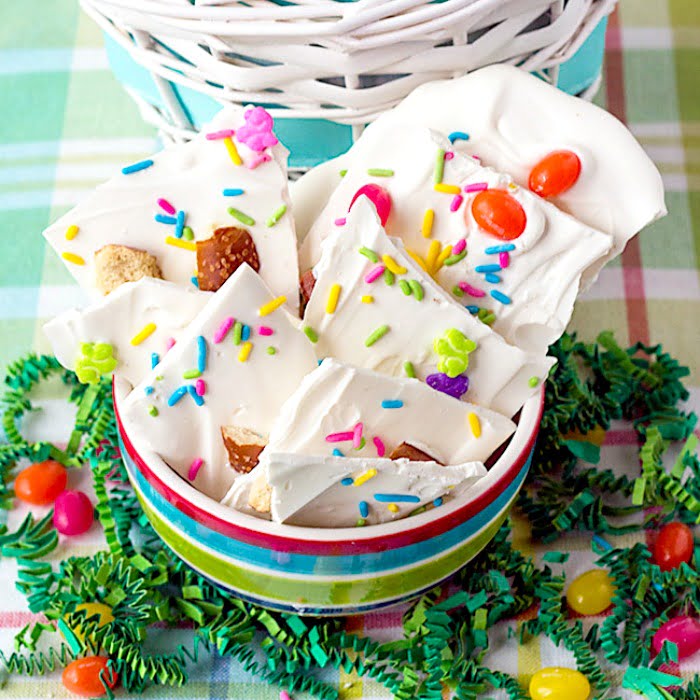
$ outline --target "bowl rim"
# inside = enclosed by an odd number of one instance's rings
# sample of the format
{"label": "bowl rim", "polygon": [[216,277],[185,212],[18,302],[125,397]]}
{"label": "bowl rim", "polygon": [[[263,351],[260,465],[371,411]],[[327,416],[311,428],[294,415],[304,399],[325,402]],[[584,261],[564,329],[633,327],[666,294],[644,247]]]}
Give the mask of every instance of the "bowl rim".
{"label": "bowl rim", "polygon": [[475,515],[498,496],[518,474],[534,446],[544,408],[545,386],[524,404],[516,430],[509,440],[505,449],[486,475],[467,490],[464,495],[435,508],[411,517],[363,528],[317,528],[283,524],[261,519],[226,506],[197,490],[179,475],[158,455],[142,444],[141,437],[129,435],[120,416],[119,404],[128,391],[128,383],[115,377],[113,381],[113,404],[119,434],[129,457],[150,484],[185,515],[199,524],[233,538],[275,550],[304,553],[312,549],[313,553],[334,555],[346,553],[376,552],[412,544],[438,536]]}

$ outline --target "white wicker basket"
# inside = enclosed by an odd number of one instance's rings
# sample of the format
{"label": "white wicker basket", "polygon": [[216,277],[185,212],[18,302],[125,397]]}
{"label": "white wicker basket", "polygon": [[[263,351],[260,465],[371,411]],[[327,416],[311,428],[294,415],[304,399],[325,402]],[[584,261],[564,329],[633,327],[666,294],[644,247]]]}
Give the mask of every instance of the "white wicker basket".
{"label": "white wicker basket", "polygon": [[538,71],[556,84],[558,65],[573,55],[596,26],[614,7],[616,0],[446,0],[428,3],[422,0],[360,0],[354,3],[329,0],[301,0],[283,4],[269,0],[247,0],[246,4],[232,0],[80,0],[84,9],[136,62],[151,73],[162,99],[156,108],[133,92],[147,121],[153,122],[170,140],[190,139],[195,128],[180,95],[173,92],[173,83],[207,95],[222,103],[277,105],[270,110],[277,119],[313,118],[353,125],[353,135],[382,112],[392,107],[416,86],[427,81],[461,75],[484,65],[499,62],[518,64],[528,71]]}

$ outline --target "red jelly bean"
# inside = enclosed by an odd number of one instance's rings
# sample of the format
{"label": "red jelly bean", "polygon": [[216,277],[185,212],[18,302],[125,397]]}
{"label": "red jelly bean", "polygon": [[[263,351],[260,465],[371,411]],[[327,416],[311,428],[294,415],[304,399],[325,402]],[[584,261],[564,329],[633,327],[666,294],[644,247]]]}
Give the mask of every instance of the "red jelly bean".
{"label": "red jelly bean", "polygon": [[478,193],[471,204],[471,213],[479,227],[492,236],[505,240],[512,240],[518,238],[524,231],[527,219],[525,212],[519,202],[506,191],[495,189],[488,189]]}
{"label": "red jelly bean", "polygon": [[62,674],[62,681],[67,690],[75,694],[85,697],[101,697],[105,695],[105,689],[100,678],[100,673],[111,690],[118,684],[118,676],[112,668],[107,669],[108,658],[101,656],[93,656],[73,660],[64,670]]}
{"label": "red jelly bean", "polygon": [[531,170],[528,183],[530,190],[543,197],[554,197],[559,195],[571,188],[579,178],[581,170],[581,163],[579,158],[574,152],[567,150],[558,150],[550,153],[540,160]]}
{"label": "red jelly bean", "polygon": [[376,184],[368,184],[363,186],[356,192],[351,201],[349,209],[350,210],[357,198],[363,195],[369,198],[374,205],[383,227],[386,223],[391,211],[392,201],[389,192],[384,188]]}
{"label": "red jelly bean", "polygon": [[664,572],[679,567],[682,562],[688,563],[693,555],[694,545],[693,533],[687,525],[677,522],[672,522],[662,528],[653,547],[653,560]]}
{"label": "red jelly bean", "polygon": [[679,660],[685,658],[694,654],[700,650],[700,621],[686,616],[678,616],[671,619],[664,623],[655,634],[652,640],[652,648],[657,655],[661,650],[665,640],[677,644]]}
{"label": "red jelly bean", "polygon": [[48,460],[43,462],[33,464],[21,471],[17,476],[14,483],[15,494],[21,500],[33,505],[47,505],[52,503],[65,488],[67,480],[67,471],[61,464],[53,460]]}
{"label": "red jelly bean", "polygon": [[57,497],[54,506],[54,515],[53,522],[56,529],[61,533],[69,536],[82,534],[90,528],[94,519],[94,507],[86,494],[77,490],[66,490]]}

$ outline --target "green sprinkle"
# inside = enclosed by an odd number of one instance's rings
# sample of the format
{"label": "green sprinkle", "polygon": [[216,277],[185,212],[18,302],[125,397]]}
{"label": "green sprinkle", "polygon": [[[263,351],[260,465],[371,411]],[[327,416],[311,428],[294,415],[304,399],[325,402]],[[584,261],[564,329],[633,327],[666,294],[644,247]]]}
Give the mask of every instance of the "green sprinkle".
{"label": "green sprinkle", "polygon": [[347,169],[341,169],[339,172],[340,178],[345,177],[345,176],[347,173]]}
{"label": "green sprinkle", "polygon": [[399,286],[404,295],[409,296],[412,294],[412,291],[408,281],[401,279],[399,282]]}
{"label": "green sprinkle", "polygon": [[150,405],[148,408],[148,412],[150,416],[157,417],[159,414],[159,412],[155,405]]}
{"label": "green sprinkle", "polygon": [[309,340],[314,344],[318,342],[318,334],[313,328],[309,326],[304,326],[303,331]]}
{"label": "green sprinkle", "polygon": [[442,183],[444,172],[444,159],[445,153],[444,149],[438,149],[436,156],[434,172],[434,184],[438,184]]}
{"label": "green sprinkle", "polygon": [[373,263],[378,263],[379,259],[378,255],[372,250],[364,246],[359,249],[359,253],[367,258]]}
{"label": "green sprinkle", "polygon": [[234,325],[233,332],[233,343],[237,346],[241,344],[242,340],[242,334],[243,324],[237,320]]}
{"label": "green sprinkle", "polygon": [[157,381],[162,381],[164,377],[161,375],[159,375],[155,377],[156,382]]}
{"label": "green sprinkle", "polygon": [[540,381],[540,378],[536,376],[532,376],[528,381],[528,386],[532,388],[537,387]]}
{"label": "green sprinkle", "polygon": [[464,293],[462,289],[457,285],[455,285],[452,290],[452,294],[460,298],[464,296]]}
{"label": "green sprinkle", "polygon": [[366,438],[363,436],[360,441],[360,443],[358,447],[352,449],[359,451],[363,449],[365,447],[366,443]]}
{"label": "green sprinkle", "polygon": [[452,255],[445,259],[444,265],[451,266],[459,262],[465,258],[467,254],[466,247],[462,252],[456,255]]}
{"label": "green sprinkle", "polygon": [[183,379],[192,379],[196,378],[201,377],[201,373],[199,370],[194,369],[183,372],[182,378],[183,376]]}
{"label": "green sprinkle", "polygon": [[394,170],[388,169],[375,168],[371,168],[367,170],[367,174],[371,176],[378,177],[390,177],[394,175]]}
{"label": "green sprinkle", "polygon": [[417,280],[411,279],[408,283],[411,289],[413,295],[417,301],[422,301],[424,297],[424,290],[421,284]]}
{"label": "green sprinkle", "polygon": [[383,276],[384,281],[388,286],[392,286],[395,282],[395,275],[387,268],[384,269]]}
{"label": "green sprinkle", "polygon": [[413,365],[410,361],[406,361],[403,365],[404,371],[407,377],[412,378],[416,378],[415,370]]}
{"label": "green sprinkle", "polygon": [[357,520],[356,525],[358,527],[362,527],[366,525],[366,520],[362,518],[361,518]]}
{"label": "green sprinkle", "polygon": [[255,225],[255,220],[251,217],[247,215],[243,212],[233,207],[228,207],[228,213],[236,219],[242,223],[251,226]]}
{"label": "green sprinkle", "polygon": [[273,227],[281,218],[285,214],[287,210],[286,204],[281,204],[266,221],[266,227]]}
{"label": "green sprinkle", "polygon": [[275,347],[271,346],[268,346],[266,350],[267,354],[271,355],[275,355],[277,351]]}
{"label": "green sprinkle", "polygon": [[193,231],[190,226],[185,226],[183,229],[183,239],[186,240],[191,241],[194,239],[194,235]]}
{"label": "green sprinkle", "polygon": [[495,314],[491,311],[485,308],[480,308],[477,314],[477,318],[487,325],[490,326],[495,322],[496,318]]}
{"label": "green sprinkle", "polygon": [[388,325],[382,325],[376,329],[366,338],[365,343],[365,347],[370,347],[373,345],[385,335],[389,332],[390,328]]}

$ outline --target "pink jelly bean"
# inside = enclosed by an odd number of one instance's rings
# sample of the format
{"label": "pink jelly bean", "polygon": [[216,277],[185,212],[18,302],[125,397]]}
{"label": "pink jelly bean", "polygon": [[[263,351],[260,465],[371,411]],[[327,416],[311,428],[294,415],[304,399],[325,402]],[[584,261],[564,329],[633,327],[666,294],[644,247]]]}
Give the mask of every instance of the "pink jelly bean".
{"label": "pink jelly bean", "polygon": [[389,192],[384,188],[376,184],[367,184],[358,189],[351,201],[349,209],[351,209],[357,198],[363,195],[367,197],[374,205],[383,227],[386,223],[391,211],[392,202]]}
{"label": "pink jelly bean", "polygon": [[90,528],[94,519],[94,508],[92,503],[84,492],[77,490],[64,490],[57,498],[54,504],[54,512],[53,523],[56,529],[62,534],[70,536],[82,534]]}
{"label": "pink jelly bean", "polygon": [[677,644],[679,660],[685,658],[694,654],[700,650],[700,622],[696,619],[686,616],[678,616],[671,619],[663,624],[655,634],[652,640],[652,648],[657,655],[661,650],[665,640]]}

